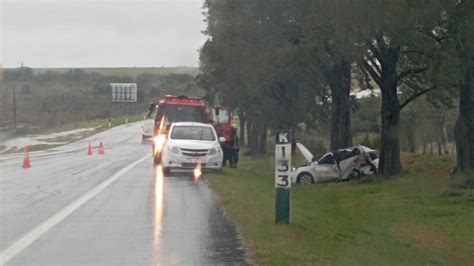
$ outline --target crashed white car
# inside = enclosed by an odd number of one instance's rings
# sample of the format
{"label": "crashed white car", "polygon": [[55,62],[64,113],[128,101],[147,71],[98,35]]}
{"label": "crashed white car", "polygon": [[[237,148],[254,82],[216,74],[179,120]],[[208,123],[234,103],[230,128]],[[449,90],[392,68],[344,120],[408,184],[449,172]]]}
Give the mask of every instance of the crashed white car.
{"label": "crashed white car", "polygon": [[297,146],[303,156],[307,161],[308,164],[300,167],[293,168],[291,174],[292,182],[297,182],[301,184],[310,184],[334,180],[348,180],[352,178],[358,178],[362,175],[376,174],[378,167],[378,157],[376,151],[361,145],[354,147],[343,149],[333,152],[326,153],[318,160],[314,158],[312,153],[301,143],[297,143]]}
{"label": "crashed white car", "polygon": [[161,151],[161,159],[164,172],[167,173],[174,169],[192,170],[199,166],[204,170],[211,170],[220,171],[222,168],[223,158],[223,154],[216,131],[213,126],[209,124],[190,122],[178,122],[172,124],[166,141]]}

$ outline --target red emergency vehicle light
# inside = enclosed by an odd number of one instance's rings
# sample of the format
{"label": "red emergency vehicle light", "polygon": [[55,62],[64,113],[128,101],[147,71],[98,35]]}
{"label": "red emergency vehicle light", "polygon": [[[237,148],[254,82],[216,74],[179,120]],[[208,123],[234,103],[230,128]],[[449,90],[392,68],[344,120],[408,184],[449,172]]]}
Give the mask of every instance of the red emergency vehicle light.
{"label": "red emergency vehicle light", "polygon": [[160,104],[173,105],[191,106],[198,107],[205,107],[205,103],[203,99],[198,97],[178,96],[167,95],[166,97],[165,95],[165,99],[160,101]]}

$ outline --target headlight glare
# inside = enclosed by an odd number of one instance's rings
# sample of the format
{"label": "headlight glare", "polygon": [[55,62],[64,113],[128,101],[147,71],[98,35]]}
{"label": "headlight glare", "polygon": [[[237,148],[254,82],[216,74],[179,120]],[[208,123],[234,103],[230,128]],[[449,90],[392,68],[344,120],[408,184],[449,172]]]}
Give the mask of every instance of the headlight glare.
{"label": "headlight glare", "polygon": [[161,151],[162,148],[166,141],[166,136],[164,135],[158,135],[153,139],[155,148],[155,154],[156,154]]}

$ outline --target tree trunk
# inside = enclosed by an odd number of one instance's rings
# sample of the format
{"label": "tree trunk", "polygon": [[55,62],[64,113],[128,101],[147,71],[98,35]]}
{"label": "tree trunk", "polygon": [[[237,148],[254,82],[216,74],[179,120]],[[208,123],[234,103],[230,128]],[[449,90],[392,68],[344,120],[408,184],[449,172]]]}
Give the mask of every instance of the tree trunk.
{"label": "tree trunk", "polygon": [[264,154],[266,153],[267,141],[267,128],[265,127],[260,131],[259,140],[259,148],[258,153],[260,154]]}
{"label": "tree trunk", "polygon": [[239,115],[239,134],[240,146],[243,147],[246,145],[245,133],[246,131],[246,119],[244,115]]}
{"label": "tree trunk", "polygon": [[252,130],[252,124],[250,120],[247,120],[246,124],[247,134],[247,140],[246,147],[248,151],[250,149],[250,145],[253,133]]}
{"label": "tree trunk", "polygon": [[410,125],[409,124],[406,130],[406,133],[408,145],[409,151],[411,153],[416,153],[416,144],[414,128]]}
{"label": "tree trunk", "polygon": [[248,121],[247,124],[248,141],[247,146],[248,150],[248,154],[253,155],[253,154],[257,154],[259,149],[259,136],[258,132],[257,127],[254,122]]}
{"label": "tree trunk", "polygon": [[381,89],[382,97],[382,125],[381,134],[380,157],[380,166],[379,168],[380,174],[386,177],[390,177],[398,175],[402,173],[402,167],[400,157],[399,127],[400,115],[400,105],[397,93],[397,73],[396,68],[398,63],[400,47],[387,47],[385,51],[384,61],[382,67],[383,68],[381,81],[382,83]]}
{"label": "tree trunk", "polygon": [[401,174],[402,168],[400,158],[399,128],[400,111],[398,98],[396,95],[396,88],[388,95],[388,90],[382,93],[382,126],[380,152],[380,159],[381,163],[380,170],[380,174],[388,177]]}
{"label": "tree trunk", "polygon": [[343,58],[341,60],[335,63],[325,76],[331,91],[331,145],[331,150],[335,150],[352,146],[351,123],[351,104],[350,100],[351,84],[351,64]]}
{"label": "tree trunk", "polygon": [[437,121],[437,134],[438,136],[436,140],[439,147],[438,146],[438,151],[439,155],[446,154],[448,154],[447,144],[448,140],[446,126],[446,111],[441,111],[439,114]]}
{"label": "tree trunk", "polygon": [[464,82],[460,86],[460,103],[459,116],[455,128],[454,136],[456,145],[457,157],[457,165],[458,171],[463,172],[474,171],[474,88],[472,84],[470,73],[467,73]]}
{"label": "tree trunk", "polygon": [[438,155],[441,156],[442,154],[442,147],[441,140],[439,137],[437,140],[438,151]]}
{"label": "tree trunk", "polygon": [[442,133],[443,135],[443,144],[445,152],[445,154],[449,154],[448,146],[449,142],[449,140],[448,136],[446,123],[443,123]]}

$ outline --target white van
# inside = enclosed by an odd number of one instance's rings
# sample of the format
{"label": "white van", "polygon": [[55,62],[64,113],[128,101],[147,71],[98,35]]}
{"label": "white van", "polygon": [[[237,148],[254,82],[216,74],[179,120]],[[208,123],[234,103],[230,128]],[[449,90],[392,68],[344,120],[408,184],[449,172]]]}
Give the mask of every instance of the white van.
{"label": "white van", "polygon": [[222,169],[223,153],[217,134],[213,126],[209,124],[190,122],[178,122],[172,124],[165,143],[161,152],[161,159],[164,172],[166,173],[173,169],[187,169],[192,170],[199,166],[204,170],[210,170],[219,171]]}

